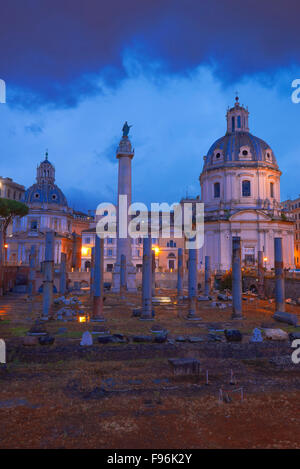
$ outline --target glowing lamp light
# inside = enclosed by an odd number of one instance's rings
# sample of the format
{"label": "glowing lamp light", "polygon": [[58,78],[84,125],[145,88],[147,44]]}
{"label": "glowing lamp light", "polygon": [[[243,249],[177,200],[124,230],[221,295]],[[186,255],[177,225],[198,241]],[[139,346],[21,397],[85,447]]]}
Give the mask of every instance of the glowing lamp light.
{"label": "glowing lamp light", "polygon": [[152,249],[155,253],[156,255],[159,254],[160,250],[158,246],[153,246]]}
{"label": "glowing lamp light", "polygon": [[4,247],[6,250],[8,248],[8,244],[5,244]]}
{"label": "glowing lamp light", "polygon": [[268,258],[266,257],[264,257],[263,260],[265,262],[267,262]]}
{"label": "glowing lamp light", "polygon": [[87,322],[87,320],[86,316],[79,316],[78,319],[79,323],[83,323]]}
{"label": "glowing lamp light", "polygon": [[83,256],[87,256],[89,251],[88,252],[88,248],[86,247],[82,247],[81,252]]}

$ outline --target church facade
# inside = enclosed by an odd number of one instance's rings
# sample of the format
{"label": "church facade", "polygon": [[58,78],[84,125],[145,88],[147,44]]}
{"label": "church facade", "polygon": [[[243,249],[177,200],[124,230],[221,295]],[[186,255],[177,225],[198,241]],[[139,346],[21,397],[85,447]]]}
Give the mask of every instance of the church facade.
{"label": "church facade", "polygon": [[248,124],[249,112],[236,98],[235,105],[227,111],[227,130],[225,135],[214,142],[204,159],[204,166],[200,176],[201,194],[201,200],[204,204],[205,218],[205,240],[204,245],[200,252],[200,264],[204,265],[204,259],[207,254],[211,257],[211,268],[217,271],[225,271],[231,268],[232,238],[237,235],[241,238],[242,254],[242,263],[247,266],[253,266],[257,263],[258,251],[263,251],[264,261],[264,266],[268,269],[274,268],[274,237],[283,237],[284,268],[294,268],[294,224],[292,219],[281,210],[280,199],[280,179],[281,173],[274,154],[271,148],[266,142],[250,133]]}
{"label": "church facade", "polygon": [[[24,194],[22,200],[29,208],[29,214],[21,218],[16,218],[13,223],[12,234],[7,238],[8,250],[8,264],[29,264],[29,257],[31,246],[35,245],[36,257],[36,266],[38,267],[45,257],[45,238],[47,230],[55,232],[54,259],[54,263],[59,264],[61,260],[61,252],[66,253],[68,268],[76,267],[76,264],[80,263],[81,238],[73,232],[73,213],[72,209],[68,207],[67,199],[61,190],[55,183],[55,168],[48,159],[48,154],[46,154],[45,160],[41,162],[37,169],[36,183],[27,189]],[[79,256],[78,263],[76,258]]]}

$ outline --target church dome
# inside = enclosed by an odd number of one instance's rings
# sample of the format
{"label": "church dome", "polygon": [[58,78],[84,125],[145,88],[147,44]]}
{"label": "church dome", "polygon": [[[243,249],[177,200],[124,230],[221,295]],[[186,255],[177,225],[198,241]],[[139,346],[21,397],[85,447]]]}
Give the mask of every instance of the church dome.
{"label": "church dome", "polygon": [[27,189],[24,195],[24,202],[29,205],[34,204],[40,204],[44,203],[58,205],[63,206],[67,206],[67,202],[66,198],[61,190],[55,184],[51,185],[42,184],[42,185],[36,183]]}
{"label": "church dome", "polygon": [[66,197],[65,196],[55,183],[55,169],[48,159],[48,153],[46,153],[46,157],[44,161],[38,166],[37,171],[37,182],[30,187],[26,190],[24,195],[23,200],[26,204],[31,205],[35,204],[40,205],[45,203],[50,205],[57,206],[67,207],[68,206]]}
{"label": "church dome", "polygon": [[248,127],[248,118],[249,114],[248,110],[239,104],[238,98],[236,98],[235,106],[227,111],[227,131],[225,135],[214,142],[204,159],[204,170],[221,166],[251,165],[250,166],[261,164],[277,169],[278,167],[274,153],[268,144],[263,140],[251,134]]}

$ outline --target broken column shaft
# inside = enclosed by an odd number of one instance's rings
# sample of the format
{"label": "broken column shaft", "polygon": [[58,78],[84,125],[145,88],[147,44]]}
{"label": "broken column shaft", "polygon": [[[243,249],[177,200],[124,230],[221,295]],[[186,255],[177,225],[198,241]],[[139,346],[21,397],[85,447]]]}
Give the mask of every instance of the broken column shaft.
{"label": "broken column shaft", "polygon": [[60,293],[61,295],[65,295],[66,293],[66,285],[67,281],[66,274],[66,254],[61,252],[60,274]]}
{"label": "broken column shaft", "polygon": [[93,298],[94,292],[93,288],[94,286],[94,267],[95,251],[95,247],[92,247],[91,252],[91,259],[90,276],[90,297]]}
{"label": "broken column shaft", "polygon": [[282,238],[274,238],[275,264],[275,308],[276,312],[285,312],[285,283],[284,278],[283,261]]}
{"label": "broken column shaft", "polygon": [[103,253],[104,247],[104,240],[97,235],[96,236],[95,246],[94,261],[94,276],[93,289],[94,293],[93,302],[93,306],[92,319],[96,321],[104,321],[103,314],[103,286],[104,264],[104,257]]}
{"label": "broken column shaft", "polygon": [[209,296],[210,294],[210,274],[211,276],[210,269],[210,256],[205,256],[205,289],[204,294],[205,296]]}
{"label": "broken column shaft", "polygon": [[152,250],[152,297],[155,297],[155,276],[156,264],[155,251]]}
{"label": "broken column shaft", "polygon": [[196,249],[189,249],[188,272],[188,285],[189,303],[189,307],[188,318],[192,318],[196,317],[197,294],[197,253]]}
{"label": "broken column shaft", "polygon": [[241,259],[241,242],[240,237],[233,237],[232,240],[232,297],[233,305],[232,307],[233,311],[232,318],[237,319],[242,318],[242,282]]}
{"label": "broken column shaft", "polygon": [[143,239],[143,259],[142,282],[142,304],[141,319],[148,320],[152,319],[152,239],[149,237]]}
{"label": "broken column shaft", "polygon": [[263,258],[263,251],[258,251],[258,296],[261,300],[262,299],[265,297],[264,290],[264,277]]}
{"label": "broken column shaft", "polygon": [[53,261],[54,253],[54,232],[46,232],[45,249],[45,259],[43,263],[43,271],[44,275],[43,288],[43,310],[42,317],[47,320],[51,313],[53,296],[53,273],[54,259]]}
{"label": "broken column shaft", "polygon": [[181,299],[183,296],[183,250],[184,249],[180,248],[178,250],[178,261],[177,280],[177,295],[178,299]]}
{"label": "broken column shaft", "polygon": [[32,245],[31,248],[29,258],[29,277],[28,290],[28,294],[31,298],[35,291],[35,272],[36,250],[34,245]]}
{"label": "broken column shaft", "polygon": [[123,254],[121,254],[120,261],[120,293],[123,298],[126,290],[127,284],[126,277],[127,279],[126,270],[126,256]]}

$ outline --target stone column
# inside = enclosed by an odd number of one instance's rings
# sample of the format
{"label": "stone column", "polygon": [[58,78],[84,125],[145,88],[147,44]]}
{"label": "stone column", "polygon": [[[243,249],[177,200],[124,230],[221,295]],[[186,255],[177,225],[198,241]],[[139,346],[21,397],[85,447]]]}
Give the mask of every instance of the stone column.
{"label": "stone column", "polygon": [[43,288],[43,309],[42,318],[46,320],[48,319],[51,313],[53,296],[53,271],[54,263],[53,259],[54,253],[54,232],[47,232],[45,242],[45,259],[43,263],[43,271],[44,275]]}
{"label": "stone column", "polygon": [[126,259],[126,289],[132,292],[136,292],[136,270],[132,263],[132,240],[128,233],[128,227],[129,219],[128,210],[131,203],[132,190],[131,171],[131,162],[134,156],[134,151],[132,148],[131,143],[127,135],[123,135],[118,148],[116,157],[119,161],[118,180],[118,196],[117,219],[117,257],[113,275],[113,279],[112,292],[120,292],[120,280],[121,256],[124,255]]}
{"label": "stone column", "polygon": [[183,274],[184,276],[183,267],[183,250],[182,248],[178,248],[178,261],[177,280],[177,296],[179,300],[183,298]]}
{"label": "stone column", "polygon": [[143,239],[143,259],[142,282],[142,305],[141,320],[152,320],[152,239],[149,237]]}
{"label": "stone column", "polygon": [[121,296],[123,299],[125,294],[126,288],[126,283],[127,285],[126,278],[126,257],[123,253],[121,256],[120,263],[120,290]]}
{"label": "stone column", "polygon": [[285,312],[285,284],[283,266],[283,257],[282,242],[282,238],[274,238],[275,264],[275,312]]}
{"label": "stone column", "polygon": [[258,295],[260,299],[264,299],[265,295],[264,290],[264,272],[263,259],[264,255],[263,251],[258,251]]}
{"label": "stone column", "polygon": [[196,249],[189,249],[188,272],[188,285],[189,303],[189,307],[188,318],[192,319],[196,318],[197,293],[197,253]]}
{"label": "stone column", "polygon": [[233,310],[232,319],[242,319],[242,282],[241,259],[241,242],[240,237],[233,237],[232,240],[232,284]]}
{"label": "stone column", "polygon": [[4,241],[3,234],[2,225],[0,222],[0,296],[3,296],[4,291],[4,284],[3,286],[4,280],[4,246],[3,248]]}
{"label": "stone column", "polygon": [[155,251],[152,250],[152,297],[155,297],[155,276],[156,264]]}
{"label": "stone column", "polygon": [[211,276],[210,267],[210,256],[205,256],[205,288],[204,295],[208,297],[210,294],[210,285],[211,281],[210,276]]}
{"label": "stone column", "polygon": [[66,275],[66,254],[61,252],[60,274],[60,293],[61,295],[65,295],[66,293],[66,284],[67,280]]}
{"label": "stone column", "polygon": [[90,297],[93,298],[94,292],[94,269],[95,251],[95,247],[92,247],[91,252],[91,260],[90,277]]}
{"label": "stone column", "polygon": [[96,235],[95,248],[94,273],[94,292],[93,305],[92,320],[95,321],[100,322],[104,321],[103,314],[103,294],[104,258],[103,252],[104,248],[104,240],[100,238]]}
{"label": "stone column", "polygon": [[30,267],[29,271],[29,275],[28,292],[29,297],[32,297],[33,294],[35,294],[35,281],[36,261],[36,250],[34,245],[32,245],[31,248],[29,258],[29,267]]}

